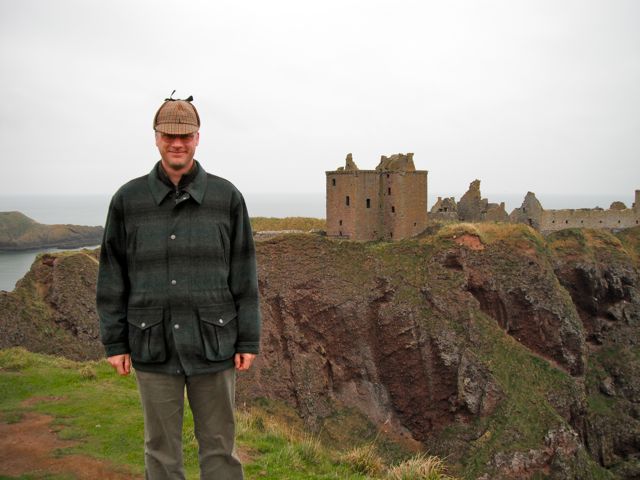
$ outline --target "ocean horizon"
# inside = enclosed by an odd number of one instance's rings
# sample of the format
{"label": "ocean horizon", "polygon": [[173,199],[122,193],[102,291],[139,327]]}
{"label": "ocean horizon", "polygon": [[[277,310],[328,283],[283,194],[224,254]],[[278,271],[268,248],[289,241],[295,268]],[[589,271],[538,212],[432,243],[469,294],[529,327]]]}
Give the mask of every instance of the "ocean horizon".
{"label": "ocean horizon", "polygon": [[[0,211],[19,211],[36,221],[45,224],[104,225],[111,196],[104,194],[94,195],[38,195],[0,196]],[[251,217],[290,217],[295,216],[306,217],[325,218],[325,193],[311,193],[278,194],[266,193],[245,193],[245,199]],[[607,194],[574,195],[558,194],[541,194],[537,195],[544,209],[585,208],[599,207],[607,209],[613,201],[623,201],[627,207],[631,207],[633,202],[633,192],[626,192],[625,195]],[[12,291],[16,283],[29,269],[37,254],[47,251],[55,251],[55,249],[14,252],[0,252],[0,290]],[[505,202],[505,206],[508,213],[522,204],[524,194],[488,194],[482,196],[493,203]],[[430,209],[439,197],[452,196],[452,194],[429,194],[428,204]]]}

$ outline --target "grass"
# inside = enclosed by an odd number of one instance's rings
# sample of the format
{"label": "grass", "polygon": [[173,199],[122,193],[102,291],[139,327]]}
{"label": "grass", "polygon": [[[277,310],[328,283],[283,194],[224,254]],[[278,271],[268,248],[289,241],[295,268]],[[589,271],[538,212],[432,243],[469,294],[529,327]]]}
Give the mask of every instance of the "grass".
{"label": "grass", "polygon": [[605,264],[609,264],[613,261],[620,262],[627,262],[629,257],[637,263],[637,248],[640,243],[639,228],[627,229],[616,234],[604,229],[583,229],[573,228],[563,230],[550,234],[547,239],[549,248],[556,254],[565,257],[575,257]]}
{"label": "grass", "polygon": [[445,466],[442,460],[437,457],[431,456],[424,454],[420,454],[390,468],[386,478],[390,480],[411,480],[415,479],[436,480],[443,480],[453,478],[447,476]]}
{"label": "grass", "polygon": [[537,232],[531,228],[523,224],[514,224],[494,222],[468,223],[464,222],[446,224],[437,232],[436,237],[443,239],[449,239],[458,237],[464,235],[469,235],[478,237],[484,245],[500,242],[508,242],[517,246],[527,246],[531,244],[540,250],[544,249],[545,241],[543,237]]}
{"label": "grass", "polygon": [[[77,440],[76,446],[56,451],[55,455],[82,454],[105,460],[128,469],[134,474],[143,474],[143,423],[136,385],[134,377],[117,377],[105,362],[76,362],[60,357],[30,353],[22,348],[0,349],[0,418],[3,423],[18,423],[26,412],[33,411],[53,416],[53,422],[60,438]],[[321,434],[310,433],[301,420],[291,409],[283,405],[263,399],[250,406],[237,409],[237,446],[245,458],[246,479],[282,480],[324,479],[361,480],[371,478],[387,479],[406,478],[396,476],[402,464],[388,465],[379,457],[377,441],[359,448],[369,453],[369,460],[378,466],[374,469],[362,468],[362,457],[345,455],[323,442]],[[193,434],[193,420],[190,410],[186,407],[183,438],[186,479],[198,479],[197,444]],[[66,480],[65,475],[31,476],[28,473],[18,478],[22,480]],[[416,476],[410,478],[441,479],[449,478],[442,476]],[[23,402],[38,396],[42,401]],[[424,456],[418,456],[413,461],[420,462]],[[3,477],[0,465],[0,480],[9,478]]]}
{"label": "grass", "polygon": [[253,231],[270,231],[293,230],[298,230],[307,231],[316,229],[319,230],[326,230],[326,222],[324,219],[307,217],[287,217],[283,218],[265,217],[251,217],[251,223]]}
{"label": "grass", "polygon": [[616,237],[621,241],[627,251],[633,259],[637,267],[640,262],[640,227],[635,227],[629,229],[621,230],[620,232],[616,233]]}

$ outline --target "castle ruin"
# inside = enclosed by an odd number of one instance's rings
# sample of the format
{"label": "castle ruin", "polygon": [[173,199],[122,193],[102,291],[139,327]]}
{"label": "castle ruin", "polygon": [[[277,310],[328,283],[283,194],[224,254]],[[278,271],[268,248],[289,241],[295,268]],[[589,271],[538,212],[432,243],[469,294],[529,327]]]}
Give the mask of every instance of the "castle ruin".
{"label": "castle ruin", "polygon": [[480,190],[480,180],[476,179],[469,185],[469,189],[456,204],[455,197],[450,197],[443,199],[440,196],[430,211],[430,217],[434,220],[475,222],[490,221],[496,221],[509,222],[509,216],[505,209],[505,203],[490,203],[486,198],[482,198]]}
{"label": "castle ruin", "polygon": [[633,227],[640,224],[640,190],[635,190],[635,201],[632,208],[627,208],[623,202],[617,201],[612,203],[609,209],[593,208],[545,210],[533,192],[528,192],[521,206],[513,210],[511,214],[507,214],[504,203],[490,203],[486,198],[482,198],[480,192],[480,180],[474,180],[470,185],[468,190],[457,203],[454,197],[439,198],[433,206],[429,215],[431,221],[450,221],[479,222],[492,221],[518,223],[524,223],[545,234],[555,231],[568,228],[596,228],[621,229]]}
{"label": "castle ruin", "polygon": [[635,190],[635,201],[630,209],[621,202],[617,201],[612,203],[609,209],[593,208],[545,210],[533,192],[528,192],[521,206],[513,210],[510,216],[510,221],[514,222],[525,223],[542,232],[547,233],[568,228],[596,228],[619,229],[634,227],[640,225],[640,190]]}
{"label": "castle ruin", "polygon": [[427,227],[427,170],[415,170],[412,153],[398,154],[387,157],[383,155],[375,170],[359,170],[350,153],[346,157],[345,166],[333,171],[326,171],[326,215],[328,236],[356,240],[399,240],[416,235]]}

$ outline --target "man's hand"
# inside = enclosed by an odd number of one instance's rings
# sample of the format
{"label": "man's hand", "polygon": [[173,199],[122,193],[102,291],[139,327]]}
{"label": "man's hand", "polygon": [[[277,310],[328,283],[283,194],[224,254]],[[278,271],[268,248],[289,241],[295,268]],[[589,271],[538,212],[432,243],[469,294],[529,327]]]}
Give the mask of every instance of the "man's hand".
{"label": "man's hand", "polygon": [[256,356],[255,354],[247,353],[237,353],[234,358],[235,368],[239,371],[244,371],[248,370],[251,366]]}
{"label": "man's hand", "polygon": [[131,361],[130,354],[122,354],[118,355],[115,355],[107,358],[107,360],[110,364],[117,372],[120,375],[126,376],[130,373],[131,367]]}

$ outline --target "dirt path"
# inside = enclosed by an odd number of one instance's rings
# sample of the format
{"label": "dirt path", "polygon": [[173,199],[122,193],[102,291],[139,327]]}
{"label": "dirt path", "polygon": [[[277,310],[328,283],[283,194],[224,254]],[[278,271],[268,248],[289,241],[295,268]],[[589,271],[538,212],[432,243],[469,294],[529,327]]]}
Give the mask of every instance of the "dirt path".
{"label": "dirt path", "polygon": [[75,454],[56,457],[56,451],[74,446],[77,442],[59,439],[51,425],[53,417],[33,412],[27,412],[21,421],[14,423],[0,423],[0,474],[14,476],[29,474],[38,476],[48,474],[72,474],[79,480],[115,480],[142,479],[142,477],[131,474],[108,463],[87,456]]}

